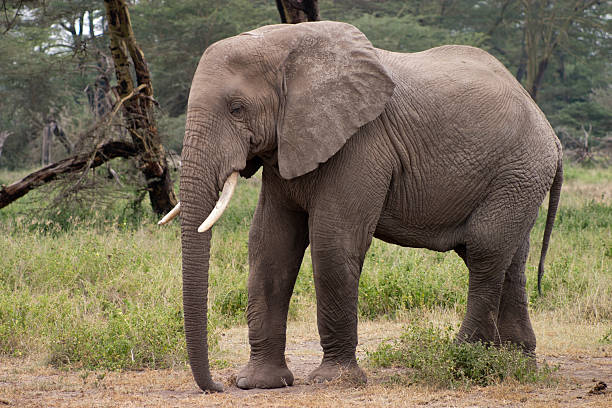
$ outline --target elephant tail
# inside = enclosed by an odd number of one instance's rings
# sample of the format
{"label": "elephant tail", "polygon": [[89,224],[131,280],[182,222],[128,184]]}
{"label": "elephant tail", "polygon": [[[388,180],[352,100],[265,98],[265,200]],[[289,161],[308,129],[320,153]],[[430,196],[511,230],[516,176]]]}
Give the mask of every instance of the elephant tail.
{"label": "elephant tail", "polygon": [[550,190],[548,211],[544,233],[538,270],[538,280],[537,282],[538,292],[541,296],[541,282],[544,271],[544,264],[555,219],[558,207],[563,180],[563,168],[562,157],[560,157],[558,163],[556,173]]}

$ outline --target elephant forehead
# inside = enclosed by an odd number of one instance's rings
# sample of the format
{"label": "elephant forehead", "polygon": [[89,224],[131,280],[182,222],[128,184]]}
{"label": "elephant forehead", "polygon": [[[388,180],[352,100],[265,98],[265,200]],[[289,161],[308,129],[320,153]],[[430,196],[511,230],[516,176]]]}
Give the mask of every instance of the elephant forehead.
{"label": "elephant forehead", "polygon": [[200,64],[203,68],[210,67],[212,71],[218,69],[220,64],[225,68],[232,69],[243,67],[247,68],[253,65],[260,65],[263,60],[263,48],[262,39],[254,36],[241,35],[219,41],[208,48],[201,59]]}

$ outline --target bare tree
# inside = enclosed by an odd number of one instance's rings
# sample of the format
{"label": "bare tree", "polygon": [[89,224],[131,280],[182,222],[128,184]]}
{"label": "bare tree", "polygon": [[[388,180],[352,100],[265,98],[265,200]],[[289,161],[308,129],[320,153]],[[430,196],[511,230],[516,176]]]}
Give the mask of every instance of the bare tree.
{"label": "bare tree", "polygon": [[281,23],[288,23],[292,24],[309,21],[316,21],[320,20],[318,0],[276,0],[277,6],[281,19]]}
{"label": "bare tree", "polygon": [[[123,112],[126,122],[126,126],[136,149],[139,153],[138,160],[139,167],[145,177],[152,207],[156,213],[161,214],[169,211],[176,205],[177,201],[175,196],[164,149],[161,142],[157,129],[154,112],[155,102],[153,98],[153,90],[150,73],[143,53],[135,39],[131,24],[128,8],[125,0],[104,0],[110,36],[111,50],[118,85],[117,89],[119,97],[124,101]],[[135,78],[132,77],[130,66],[134,66]],[[137,88],[141,88],[141,92],[136,92]]]}
{"label": "bare tree", "polygon": [[88,99],[90,109],[97,121],[111,111],[113,104],[111,96],[111,76],[113,69],[113,65],[110,57],[98,50],[98,59],[96,63],[96,67],[98,74],[93,85],[88,85],[84,90]]}
{"label": "bare tree", "polygon": [[42,154],[41,165],[44,166],[51,163],[51,150],[54,137],[58,139],[64,147],[67,153],[71,154],[73,150],[73,145],[56,119],[52,115],[46,119],[47,124],[43,127],[42,136],[42,144],[41,148]]}

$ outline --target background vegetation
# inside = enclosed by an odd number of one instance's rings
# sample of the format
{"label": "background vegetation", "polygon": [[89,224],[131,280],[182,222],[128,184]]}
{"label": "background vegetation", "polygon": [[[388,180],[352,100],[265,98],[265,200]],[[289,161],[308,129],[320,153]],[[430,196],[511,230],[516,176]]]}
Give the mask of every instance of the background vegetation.
{"label": "background vegetation", "polygon": [[[583,146],[585,131],[589,136],[589,143],[595,147],[606,144],[612,125],[611,55],[612,51],[612,5],[609,1],[563,0],[552,2],[541,0],[387,0],[383,1],[345,0],[320,0],[321,18],[349,22],[361,29],[376,46],[395,51],[413,52],[444,44],[467,44],[482,47],[500,59],[534,96],[566,145],[572,147]],[[10,131],[0,158],[0,167],[15,169],[34,166],[40,162],[40,143],[42,129],[51,117],[58,121],[75,144],[81,131],[94,121],[85,89],[93,89],[97,78],[108,68],[101,63],[101,56],[109,55],[102,0],[13,0],[3,1],[8,17],[1,19],[0,33],[11,27],[0,39],[0,131]],[[141,0],[130,4],[134,31],[152,70],[155,96],[159,104],[159,126],[167,147],[180,154],[183,133],[184,115],[191,79],[202,52],[213,42],[249,29],[280,21],[273,0]],[[67,153],[58,143],[52,155],[57,160]],[[20,18],[10,18],[19,10]]]}

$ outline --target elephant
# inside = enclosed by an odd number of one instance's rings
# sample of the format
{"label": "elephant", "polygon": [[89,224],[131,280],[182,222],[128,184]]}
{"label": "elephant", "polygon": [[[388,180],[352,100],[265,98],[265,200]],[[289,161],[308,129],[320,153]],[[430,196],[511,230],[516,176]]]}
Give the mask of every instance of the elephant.
{"label": "elephant", "polygon": [[251,359],[236,377],[236,385],[242,389],[284,387],[295,381],[285,359],[286,330],[289,301],[306,248],[310,245],[316,297],[317,323],[323,354],[321,364],[307,378],[313,382],[331,380],[342,372],[364,381],[367,377],[356,361],[359,280],[364,258],[373,238],[406,247],[457,252],[469,269],[467,309],[457,335],[458,342],[514,343],[533,356],[537,342],[529,319],[525,267],[530,243],[529,235],[546,194],[551,191],[538,272],[538,287],[560,196],[563,175],[561,144],[541,110],[503,64],[485,51],[469,46],[443,46],[416,53],[398,53],[374,48],[365,35],[351,24],[324,21],[266,26],[217,42],[206,49],[194,75],[188,102],[180,182],[180,204],[159,223],[165,223],[180,213],[181,223],[184,323],[189,360],[196,383],[203,391],[222,391],[222,386],[210,377],[207,340],[207,299],[211,228],[229,201],[239,175],[249,178],[262,167],[262,187],[249,231],[249,264],[247,317]]}

